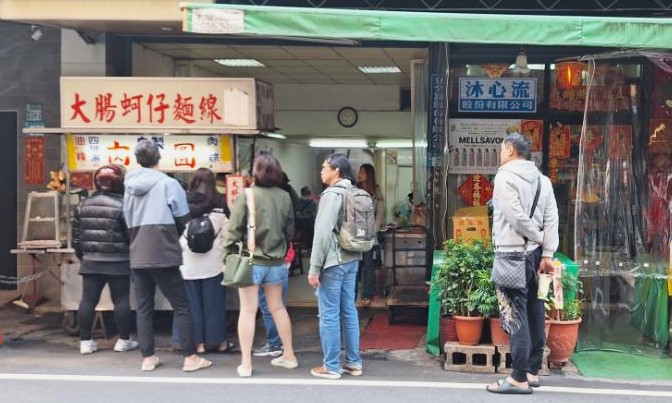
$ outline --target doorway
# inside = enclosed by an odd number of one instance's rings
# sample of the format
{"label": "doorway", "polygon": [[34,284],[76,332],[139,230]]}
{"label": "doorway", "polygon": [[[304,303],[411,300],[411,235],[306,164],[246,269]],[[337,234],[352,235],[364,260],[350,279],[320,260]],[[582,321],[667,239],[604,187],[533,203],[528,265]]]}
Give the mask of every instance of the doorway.
{"label": "doorway", "polygon": [[[15,248],[17,244],[17,170],[17,126],[18,115],[17,111],[0,111],[0,150],[5,150],[0,161],[0,172],[4,173],[0,177],[0,189],[5,189],[0,194],[0,209],[3,213],[5,218],[4,223],[0,228],[0,261],[4,263],[0,267],[0,276],[17,277],[17,262],[16,255],[10,253],[10,250]],[[0,289],[16,289],[16,284],[7,284],[0,281]]]}

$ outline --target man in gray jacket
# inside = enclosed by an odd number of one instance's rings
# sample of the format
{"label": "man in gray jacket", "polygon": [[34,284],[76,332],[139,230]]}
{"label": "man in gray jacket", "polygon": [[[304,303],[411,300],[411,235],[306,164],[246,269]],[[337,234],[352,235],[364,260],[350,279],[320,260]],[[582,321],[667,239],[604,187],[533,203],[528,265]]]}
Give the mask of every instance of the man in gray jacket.
{"label": "man in gray jacket", "polygon": [[[552,257],[558,246],[558,212],[551,182],[548,177],[541,174],[530,158],[530,142],[518,132],[505,136],[501,146],[501,165],[494,180],[493,208],[493,242],[497,251],[506,252],[522,251],[526,244],[526,289],[497,288],[502,328],[509,334],[512,359],[512,376],[490,385],[486,389],[493,393],[522,394],[532,393],[531,387],[539,386],[538,373],[541,367],[545,339],[544,328],[544,301],[537,298],[538,282],[537,272],[553,272]],[[538,185],[540,191],[537,205],[531,218],[530,214]]]}
{"label": "man in gray jacket", "polygon": [[137,328],[143,361],[141,367],[142,371],[153,371],[160,363],[159,358],[155,355],[153,322],[155,290],[157,286],[170,303],[174,314],[174,320],[179,330],[181,349],[184,359],[183,371],[190,372],[209,367],[213,363],[196,355],[194,336],[194,329],[185,287],[179,268],[182,263],[182,254],[179,238],[190,218],[185,191],[177,181],[158,170],[160,155],[158,148],[152,140],[140,140],[135,149],[136,160],[141,167],[130,171],[125,177],[125,190],[123,207],[124,215],[130,235],[130,265],[133,272],[137,304]]}

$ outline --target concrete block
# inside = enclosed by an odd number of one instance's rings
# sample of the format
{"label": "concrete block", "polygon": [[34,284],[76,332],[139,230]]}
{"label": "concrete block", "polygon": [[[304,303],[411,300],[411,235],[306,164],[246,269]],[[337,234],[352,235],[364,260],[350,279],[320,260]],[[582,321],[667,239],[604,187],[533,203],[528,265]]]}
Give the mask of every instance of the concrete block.
{"label": "concrete block", "polygon": [[[512,373],[512,360],[510,351],[510,347],[508,346],[497,346],[498,357],[495,361],[496,365],[496,372],[501,373],[508,374]],[[538,374],[543,376],[550,375],[548,357],[550,353],[550,349],[545,347],[543,352],[541,369]]]}
{"label": "concrete block", "polygon": [[448,371],[488,373],[495,373],[494,360],[496,350],[494,346],[490,345],[479,345],[473,346],[461,345],[457,342],[445,342],[444,351],[446,355],[446,360],[443,368]]}

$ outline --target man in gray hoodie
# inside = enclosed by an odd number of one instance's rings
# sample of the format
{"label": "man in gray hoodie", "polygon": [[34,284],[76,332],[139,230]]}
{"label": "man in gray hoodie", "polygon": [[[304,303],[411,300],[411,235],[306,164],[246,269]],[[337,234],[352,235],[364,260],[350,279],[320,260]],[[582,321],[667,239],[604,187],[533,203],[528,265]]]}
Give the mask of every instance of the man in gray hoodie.
{"label": "man in gray hoodie", "polygon": [[179,238],[190,218],[185,191],[177,181],[158,170],[160,155],[158,148],[152,140],[140,140],[136,146],[135,151],[136,159],[141,168],[130,171],[126,176],[123,210],[130,236],[130,265],[133,272],[137,304],[137,328],[143,361],[141,367],[142,371],[153,371],[160,363],[159,358],[155,355],[153,322],[155,290],[157,286],[170,303],[174,313],[174,317],[180,336],[181,351],[184,357],[183,371],[190,372],[209,367],[213,363],[196,355],[194,337],[194,328],[185,286],[179,268],[182,263],[182,254]]}
{"label": "man in gray hoodie", "polygon": [[[531,387],[539,386],[538,373],[541,367],[545,339],[544,328],[544,301],[537,298],[538,282],[537,272],[553,272],[552,257],[558,246],[558,211],[550,179],[541,174],[530,158],[530,141],[517,132],[506,136],[501,145],[501,165],[494,180],[493,209],[493,242],[497,251],[506,252],[522,251],[526,244],[526,289],[497,288],[501,323],[504,330],[509,334],[512,359],[512,376],[487,386],[487,390],[494,393],[521,394],[533,393]],[[538,203],[531,218],[530,214],[538,185],[540,189]]]}

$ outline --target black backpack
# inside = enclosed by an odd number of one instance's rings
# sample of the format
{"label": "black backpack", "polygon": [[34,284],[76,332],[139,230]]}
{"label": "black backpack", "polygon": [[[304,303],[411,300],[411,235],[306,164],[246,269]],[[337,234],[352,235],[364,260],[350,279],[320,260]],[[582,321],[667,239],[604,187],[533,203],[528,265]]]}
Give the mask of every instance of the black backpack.
{"label": "black backpack", "polygon": [[187,245],[192,252],[197,253],[208,253],[212,248],[219,231],[215,232],[214,226],[208,214],[207,213],[197,217],[193,218],[189,221],[186,235]]}

